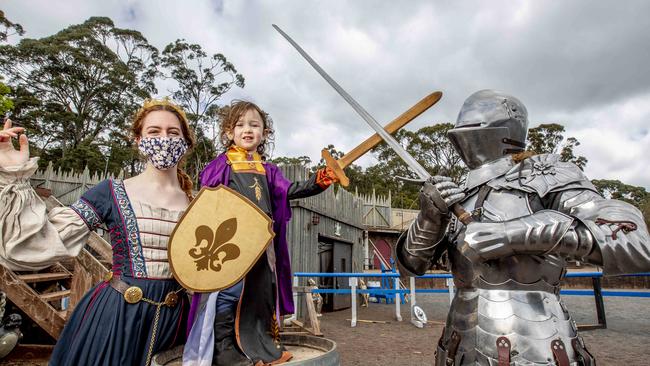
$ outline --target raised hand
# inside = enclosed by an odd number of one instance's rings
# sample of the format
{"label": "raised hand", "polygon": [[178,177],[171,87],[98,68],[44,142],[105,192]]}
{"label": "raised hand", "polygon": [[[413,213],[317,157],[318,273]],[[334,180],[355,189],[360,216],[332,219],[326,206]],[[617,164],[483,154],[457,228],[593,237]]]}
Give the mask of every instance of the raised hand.
{"label": "raised hand", "polygon": [[[12,121],[9,119],[5,119],[4,123],[4,127],[0,132],[0,167],[7,167],[21,165],[29,160],[29,149],[28,138],[24,133],[24,128],[20,127],[12,127]],[[19,138],[20,149],[16,150],[13,145],[11,139],[14,138]]]}
{"label": "raised hand", "polygon": [[425,216],[432,218],[438,215],[447,215],[449,212],[449,208],[455,203],[465,198],[465,194],[449,177],[441,176],[434,176],[425,182],[420,192],[420,208]]}

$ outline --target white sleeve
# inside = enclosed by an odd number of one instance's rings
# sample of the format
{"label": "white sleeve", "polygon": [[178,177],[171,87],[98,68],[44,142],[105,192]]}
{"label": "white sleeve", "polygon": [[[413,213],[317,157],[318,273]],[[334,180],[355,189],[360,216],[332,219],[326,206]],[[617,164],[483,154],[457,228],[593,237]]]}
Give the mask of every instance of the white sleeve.
{"label": "white sleeve", "polygon": [[30,177],[38,168],[37,162],[38,158],[33,158],[21,166],[0,168],[0,263],[12,270],[38,270],[46,267],[62,259],[76,256],[83,247],[90,233],[89,227],[75,211],[68,207],[62,207],[56,208],[47,213],[45,204],[32,188],[29,181]]}

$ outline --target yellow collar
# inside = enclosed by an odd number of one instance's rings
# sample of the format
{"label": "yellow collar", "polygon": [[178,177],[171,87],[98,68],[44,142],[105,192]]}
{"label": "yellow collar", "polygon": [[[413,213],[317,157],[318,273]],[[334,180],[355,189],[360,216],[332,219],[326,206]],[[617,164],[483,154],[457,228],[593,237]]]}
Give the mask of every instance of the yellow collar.
{"label": "yellow collar", "polygon": [[266,173],[262,162],[262,158],[259,153],[255,152],[251,153],[244,149],[240,147],[236,146],[231,146],[226,153],[229,162],[233,170],[238,171],[249,171],[251,170],[262,173]]}

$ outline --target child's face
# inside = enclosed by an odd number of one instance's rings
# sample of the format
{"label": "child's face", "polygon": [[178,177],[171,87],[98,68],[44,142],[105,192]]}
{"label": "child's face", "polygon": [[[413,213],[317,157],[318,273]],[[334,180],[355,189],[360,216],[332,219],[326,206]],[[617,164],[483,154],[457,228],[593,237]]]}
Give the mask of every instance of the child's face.
{"label": "child's face", "polygon": [[237,146],[251,152],[255,152],[261,143],[265,133],[262,119],[259,113],[254,109],[252,110],[248,110],[238,121],[235,125],[232,131],[227,134],[230,139],[232,139]]}

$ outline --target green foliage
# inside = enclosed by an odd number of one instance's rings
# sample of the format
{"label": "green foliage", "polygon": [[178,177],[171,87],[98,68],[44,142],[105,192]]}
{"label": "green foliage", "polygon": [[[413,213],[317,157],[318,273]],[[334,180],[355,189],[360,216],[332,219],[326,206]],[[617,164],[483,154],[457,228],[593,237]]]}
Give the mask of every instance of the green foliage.
{"label": "green foliage", "polygon": [[554,123],[549,124],[541,124],[534,128],[529,129],[527,138],[528,142],[528,149],[533,151],[538,154],[559,154],[561,157],[561,161],[570,162],[574,163],[583,171],[588,161],[584,156],[574,156],[574,148],[580,145],[577,139],[573,137],[568,137],[565,142],[563,134],[565,130],[564,126]]}
{"label": "green foliage", "polygon": [[[92,17],[82,24],[70,26],[54,35],[39,39],[24,39],[16,46],[0,46],[0,71],[11,80],[15,109],[13,117],[21,125],[27,128],[35,151],[50,151],[44,156],[43,165],[52,160],[55,166],[67,169],[83,169],[86,164],[102,171],[106,163],[99,147],[103,146],[106,152],[113,151],[111,158],[133,156],[127,136],[131,117],[145,98],[155,91],[154,80],[156,73],[158,53],[139,32],[116,28],[110,18]],[[128,165],[129,161],[116,161],[109,166]]]}
{"label": "green foliage", "polygon": [[300,165],[308,167],[311,163],[311,159],[307,156],[301,156],[297,157],[278,157],[270,160],[271,163],[278,165]]}
{"label": "green foliage", "polygon": [[[467,169],[447,138],[447,131],[454,126],[450,123],[441,123],[421,128],[417,131],[399,130],[394,136],[399,143],[432,175],[446,175],[459,184],[463,182]],[[366,174],[370,175],[374,181],[372,188],[378,193],[386,195],[390,189],[392,195],[393,207],[412,208],[417,207],[420,184],[406,183],[394,177],[408,177],[415,178],[406,165],[388,145],[382,142],[373,150],[380,163],[366,170]],[[366,193],[367,186],[358,190]]]}
{"label": "green foliage", "polygon": [[[388,145],[382,142],[371,152],[378,159],[378,163],[365,169],[353,164],[344,170],[350,181],[349,191],[357,190],[361,194],[370,195],[374,190],[377,195],[387,196],[391,194],[393,207],[408,208],[417,208],[418,196],[420,185],[416,183],[406,182],[396,178],[400,177],[415,178],[406,165]],[[394,135],[396,139],[432,175],[448,175],[456,182],[462,183],[467,170],[459,155],[455,151],[446,136],[447,131],[454,126],[450,123],[443,123],[424,127],[415,132],[404,130],[397,131]],[[335,159],[340,159],[344,154],[336,149],[332,144],[325,147]],[[325,166],[325,162],[322,158],[312,171]]]}
{"label": "green foliage", "polygon": [[[165,69],[162,73],[162,77],[176,81],[176,89],[171,92],[175,101],[181,104],[186,111],[191,124],[199,138],[197,148],[188,159],[187,170],[191,175],[197,176],[203,165],[215,156],[216,149],[214,141],[218,131],[214,121],[218,111],[217,101],[234,86],[243,88],[245,84],[244,76],[238,74],[234,65],[228,61],[224,55],[219,53],[209,56],[199,44],[188,44],[185,40],[178,40],[167,45],[161,54],[161,64]],[[211,138],[206,137],[211,133]]]}
{"label": "green foliage", "polygon": [[643,205],[647,206],[650,199],[650,193],[647,192],[645,188],[626,184],[618,180],[611,180],[604,179],[600,180],[593,180],[591,181],[598,190],[600,194],[607,198],[622,200],[630,203],[641,209]]}
{"label": "green foliage", "polygon": [[639,208],[641,211],[644,217],[645,223],[647,228],[650,228],[650,194],[641,204]]}
{"label": "green foliage", "polygon": [[[9,36],[16,35],[22,35],[25,33],[23,27],[19,24],[12,22],[6,18],[4,12],[0,9],[0,43],[3,43],[7,41]],[[3,79],[0,75],[0,118],[6,115],[9,111],[13,109],[14,105],[13,101],[8,96],[11,92],[11,88],[2,82]]]}
{"label": "green foliage", "polygon": [[196,140],[196,145],[193,151],[185,158],[186,164],[185,169],[191,177],[194,177],[197,181],[194,183],[198,184],[198,176],[204,164],[217,156],[217,149],[211,138],[206,135],[203,129],[199,128],[195,130]]}
{"label": "green foliage", "polygon": [[[12,110],[14,106],[14,104],[10,98],[6,96],[11,93],[11,88],[10,88],[0,81],[0,117],[6,115],[8,111]],[[1,81],[3,79],[1,78],[0,78]]]}
{"label": "green foliage", "polygon": [[0,9],[0,43],[6,42],[10,36],[15,35],[23,35],[25,32],[23,28],[20,24],[14,23],[6,18],[4,12]]}

